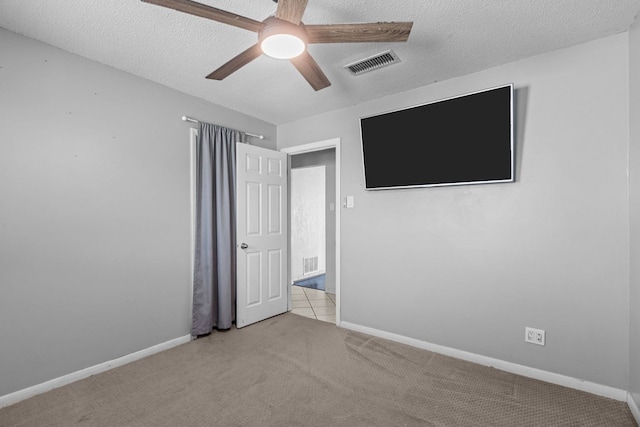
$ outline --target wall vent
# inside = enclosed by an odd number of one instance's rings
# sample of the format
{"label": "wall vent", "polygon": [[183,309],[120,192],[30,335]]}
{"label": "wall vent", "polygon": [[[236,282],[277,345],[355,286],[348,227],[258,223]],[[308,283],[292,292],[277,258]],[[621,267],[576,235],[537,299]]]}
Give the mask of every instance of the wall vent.
{"label": "wall vent", "polygon": [[400,60],[396,53],[390,50],[369,57],[346,65],[343,67],[347,69],[354,75],[358,75],[396,63],[400,62]]}
{"label": "wall vent", "polygon": [[303,258],[303,275],[308,275],[314,273],[318,271],[318,256],[313,256],[315,257]]}

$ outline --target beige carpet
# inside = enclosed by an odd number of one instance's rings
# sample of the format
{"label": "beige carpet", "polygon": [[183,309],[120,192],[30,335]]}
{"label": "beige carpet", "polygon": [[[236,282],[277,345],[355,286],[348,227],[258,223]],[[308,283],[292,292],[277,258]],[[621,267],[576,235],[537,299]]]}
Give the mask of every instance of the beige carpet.
{"label": "beige carpet", "polygon": [[212,335],[32,398],[0,410],[0,426],[315,426],[636,426],[630,411],[624,403],[522,377],[361,334],[337,328],[331,324],[290,314],[285,314],[242,329]]}

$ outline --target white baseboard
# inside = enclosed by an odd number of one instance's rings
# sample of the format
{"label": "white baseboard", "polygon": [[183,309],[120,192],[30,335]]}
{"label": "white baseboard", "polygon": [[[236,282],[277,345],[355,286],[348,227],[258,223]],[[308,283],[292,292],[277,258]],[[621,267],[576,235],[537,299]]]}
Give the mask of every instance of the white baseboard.
{"label": "white baseboard", "polygon": [[176,338],[113,360],[96,365],[35,385],[0,397],[0,408],[14,404],[31,397],[74,382],[88,377],[132,362],[162,351],[169,349],[188,342],[191,340],[191,336],[187,335],[182,337]]}
{"label": "white baseboard", "polygon": [[342,321],[339,325],[344,328],[401,343],[414,347],[427,350],[485,366],[493,367],[500,370],[583,391],[593,394],[621,401],[627,401],[628,391],[575,378],[521,365],[448,347],[439,345],[400,335]]}
{"label": "white baseboard", "polygon": [[630,393],[627,393],[627,403],[634,417],[637,424],[640,425],[640,409]]}

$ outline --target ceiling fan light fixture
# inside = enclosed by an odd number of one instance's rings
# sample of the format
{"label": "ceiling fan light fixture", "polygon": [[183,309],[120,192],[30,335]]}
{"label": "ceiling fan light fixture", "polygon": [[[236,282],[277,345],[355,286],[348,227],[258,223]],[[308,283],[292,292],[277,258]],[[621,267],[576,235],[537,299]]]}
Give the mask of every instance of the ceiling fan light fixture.
{"label": "ceiling fan light fixture", "polygon": [[274,34],[264,39],[261,44],[262,51],[268,56],[277,59],[290,59],[298,56],[304,52],[306,48],[305,44],[301,39],[294,35],[290,34]]}
{"label": "ceiling fan light fixture", "polygon": [[280,59],[290,59],[300,55],[306,50],[306,45],[307,37],[305,29],[300,25],[296,25],[291,23],[274,17],[270,17],[263,21],[265,25],[259,32],[258,37],[263,53],[273,58]]}

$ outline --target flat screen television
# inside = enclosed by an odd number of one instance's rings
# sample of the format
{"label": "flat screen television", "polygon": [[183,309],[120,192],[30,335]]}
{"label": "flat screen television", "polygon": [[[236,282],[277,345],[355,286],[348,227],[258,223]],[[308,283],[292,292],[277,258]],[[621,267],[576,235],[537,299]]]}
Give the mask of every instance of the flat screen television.
{"label": "flat screen television", "polygon": [[370,190],[510,182],[514,181],[513,96],[513,84],[493,88],[360,119],[365,182],[365,189]]}

